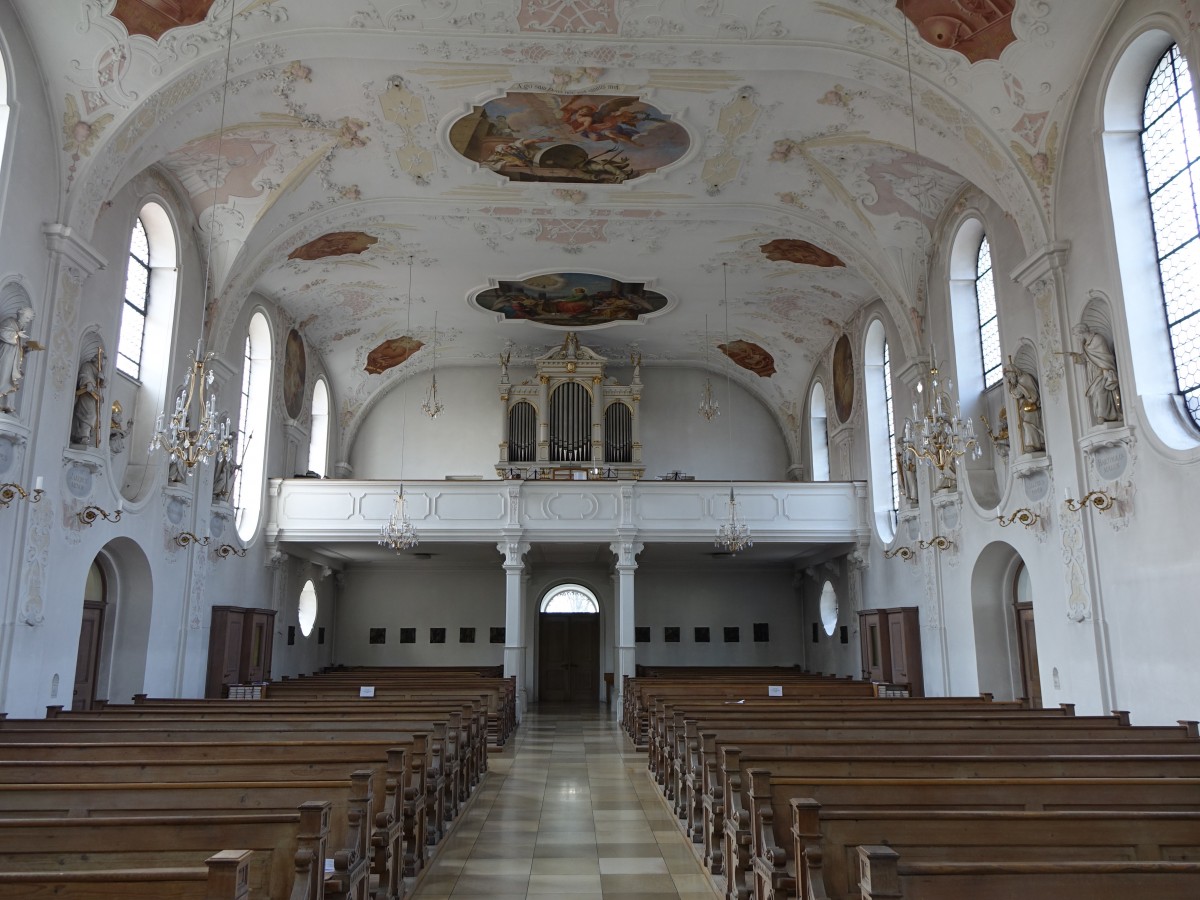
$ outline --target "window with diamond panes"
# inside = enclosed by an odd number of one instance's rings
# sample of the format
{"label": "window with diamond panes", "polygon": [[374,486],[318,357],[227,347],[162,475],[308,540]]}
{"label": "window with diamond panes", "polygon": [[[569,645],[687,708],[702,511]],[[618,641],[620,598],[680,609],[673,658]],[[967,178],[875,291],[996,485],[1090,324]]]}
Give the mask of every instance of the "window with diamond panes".
{"label": "window with diamond panes", "polygon": [[892,392],[892,379],[890,363],[890,352],[888,342],[884,338],[883,345],[883,392],[886,410],[890,472],[893,519],[899,507],[899,477],[894,406]]}
{"label": "window with diamond panes", "polygon": [[997,384],[1002,378],[1002,360],[990,244],[986,235],[980,245],[977,258],[975,283],[979,325],[984,384],[985,389]]}
{"label": "window with diamond panes", "polygon": [[1146,92],[1143,113],[1142,148],[1151,205],[1161,284],[1178,388],[1194,423],[1200,426],[1200,315],[1200,290],[1196,282],[1200,275],[1200,217],[1197,212],[1197,181],[1200,174],[1200,130],[1189,68],[1177,45],[1170,46],[1155,69]]}
{"label": "window with diamond panes", "polygon": [[136,220],[132,231],[118,346],[117,369],[140,381],[142,357],[150,288],[150,252],[148,235],[140,215]]}

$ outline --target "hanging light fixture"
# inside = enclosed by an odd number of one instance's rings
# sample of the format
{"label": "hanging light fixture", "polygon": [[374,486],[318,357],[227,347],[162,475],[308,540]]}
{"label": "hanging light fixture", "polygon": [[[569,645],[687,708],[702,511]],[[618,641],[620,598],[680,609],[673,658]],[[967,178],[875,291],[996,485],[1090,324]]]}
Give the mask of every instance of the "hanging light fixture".
{"label": "hanging light fixture", "polygon": [[705,314],[705,356],[706,376],[698,411],[708,422],[720,414],[719,405],[715,397],[711,381],[707,375],[710,359],[710,341],[708,327],[708,316]]}
{"label": "hanging light fixture", "polygon": [[[397,552],[415,548],[419,542],[415,529],[407,514],[403,478],[407,429],[408,385],[406,380],[402,405],[402,426],[400,456],[400,486],[395,498],[393,510],[387,522],[381,527],[378,545],[389,548]],[[407,333],[411,338],[412,276],[413,258],[410,254],[409,261],[408,291],[407,302]]]}
{"label": "hanging light fixture", "polygon": [[[714,542],[716,548],[735,554],[754,545],[748,526],[739,518],[732,477],[730,481],[728,508],[728,520],[719,526]],[[727,438],[728,456],[731,464],[733,457],[732,399],[731,375],[727,364],[726,372],[727,388],[727,404],[730,414],[727,418],[728,427]],[[727,274],[727,263],[722,263],[725,312],[726,347],[730,347],[729,308]]]}
{"label": "hanging light fixture", "polygon": [[[163,449],[189,472],[199,463],[207,463],[210,458],[230,459],[232,436],[229,418],[218,421],[216,393],[211,390],[215,377],[211,364],[216,355],[203,351],[203,335],[205,324],[202,320],[201,335],[194,353],[189,353],[188,373],[178,392],[174,411],[166,422],[163,411],[159,413],[148,451]],[[230,13],[216,158],[211,179],[213,193],[207,247],[203,297],[207,304],[212,283],[212,259],[217,201],[217,187],[221,181],[223,143],[230,75],[234,4],[230,4]]]}
{"label": "hanging light fixture", "polygon": [[[930,336],[930,370],[917,384],[911,419],[905,419],[901,447],[902,456],[905,461],[912,459],[932,467],[945,476],[951,474],[957,460],[969,454],[974,459],[978,459],[982,452],[970,417],[962,418],[959,402],[952,398],[953,381],[940,375]],[[906,15],[904,26],[914,156],[919,155],[917,143],[917,118],[908,20]]]}
{"label": "hanging light fixture", "polygon": [[437,343],[438,339],[437,322],[437,312],[435,311],[433,338],[432,377],[425,401],[422,405],[422,409],[431,419],[435,419],[444,409],[444,405],[439,401],[437,393]]}

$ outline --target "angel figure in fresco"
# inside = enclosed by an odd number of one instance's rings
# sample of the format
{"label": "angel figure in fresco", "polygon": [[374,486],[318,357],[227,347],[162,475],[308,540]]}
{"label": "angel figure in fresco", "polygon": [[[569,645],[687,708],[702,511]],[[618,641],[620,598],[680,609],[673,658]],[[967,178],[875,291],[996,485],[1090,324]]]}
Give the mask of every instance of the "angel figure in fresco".
{"label": "angel figure in fresco", "polygon": [[88,156],[104,128],[114,120],[114,115],[107,113],[96,118],[90,123],[82,120],[75,97],[71,94],[66,94],[66,109],[63,119],[63,129],[64,139],[63,150],[77,157]]}
{"label": "angel figure in fresco", "polygon": [[583,98],[575,97],[561,108],[562,121],[575,133],[590,140],[608,139],[618,142],[634,144],[641,135],[641,124],[648,121],[663,121],[642,110],[631,110],[627,107],[639,102],[637,97],[615,97],[597,106],[593,103],[581,102]]}
{"label": "angel figure in fresco", "polygon": [[1019,142],[1013,141],[1010,145],[1024,172],[1039,188],[1048,189],[1053,179],[1057,157],[1058,123],[1052,123],[1047,133],[1045,150],[1031,155]]}

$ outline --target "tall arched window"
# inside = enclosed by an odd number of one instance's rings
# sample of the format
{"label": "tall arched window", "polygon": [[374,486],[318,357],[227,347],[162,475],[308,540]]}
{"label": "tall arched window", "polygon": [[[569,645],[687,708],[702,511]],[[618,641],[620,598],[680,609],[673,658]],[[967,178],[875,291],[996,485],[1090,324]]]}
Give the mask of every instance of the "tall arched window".
{"label": "tall arched window", "polygon": [[243,460],[235,490],[235,503],[238,509],[236,522],[238,535],[244,541],[249,541],[257,529],[261,512],[263,497],[272,361],[271,332],[265,316],[260,312],[255,312],[250,321],[245,346],[237,445],[237,451]]}
{"label": "tall arched window", "polygon": [[150,294],[150,256],[149,241],[143,221],[140,215],[135,221],[131,236],[118,348],[117,368],[135,379],[140,379],[145,330]]}
{"label": "tall arched window", "polygon": [[890,542],[895,535],[896,513],[898,502],[898,475],[895,447],[895,421],[892,400],[890,354],[883,323],[876,318],[867,329],[864,350],[864,383],[866,403],[870,472],[870,485],[877,530],[884,542]]}
{"label": "tall arched window", "polygon": [[830,481],[830,464],[827,419],[826,395],[822,384],[818,381],[813,387],[810,397],[810,428],[812,481]]}
{"label": "tall arched window", "polygon": [[1143,102],[1142,153],[1151,208],[1159,274],[1178,391],[1193,422],[1200,426],[1200,286],[1195,283],[1200,274],[1200,215],[1197,210],[1198,174],[1200,170],[1200,130],[1189,67],[1177,44],[1172,44],[1160,59],[1150,79]]}
{"label": "tall arched window", "polygon": [[990,244],[985,234],[979,246],[976,262],[975,291],[978,316],[984,387],[988,388],[1002,380],[1002,358]]}
{"label": "tall arched window", "polygon": [[314,386],[311,408],[311,428],[308,461],[308,470],[322,477],[326,477],[327,469],[329,418],[329,395],[327,385],[324,378],[318,378]]}

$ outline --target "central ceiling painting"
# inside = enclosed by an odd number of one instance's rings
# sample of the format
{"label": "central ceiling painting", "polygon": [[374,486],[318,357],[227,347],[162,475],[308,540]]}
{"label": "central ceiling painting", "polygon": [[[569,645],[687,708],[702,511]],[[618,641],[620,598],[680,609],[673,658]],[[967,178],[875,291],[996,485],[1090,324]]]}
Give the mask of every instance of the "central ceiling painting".
{"label": "central ceiling painting", "polygon": [[671,117],[637,97],[593,94],[562,95],[544,92],[511,92],[475,108],[452,125],[449,136],[452,147],[466,158],[513,181],[563,183],[620,184],[654,172],[684,157],[692,143],[686,130]]}
{"label": "central ceiling painting", "polygon": [[537,275],[521,281],[497,281],[497,287],[481,291],[474,298],[474,302],[480,309],[510,319],[527,320],[538,324],[578,329],[636,320],[662,311],[669,305],[665,295],[645,289],[645,283],[627,283],[605,276],[585,273],[563,272]]}

